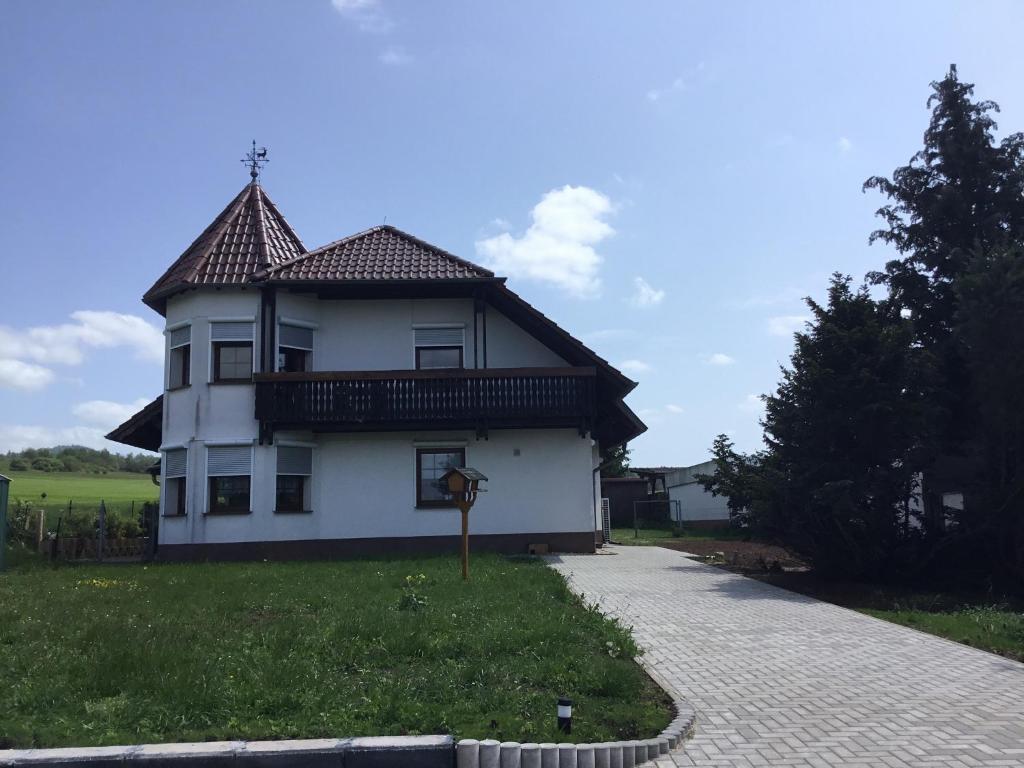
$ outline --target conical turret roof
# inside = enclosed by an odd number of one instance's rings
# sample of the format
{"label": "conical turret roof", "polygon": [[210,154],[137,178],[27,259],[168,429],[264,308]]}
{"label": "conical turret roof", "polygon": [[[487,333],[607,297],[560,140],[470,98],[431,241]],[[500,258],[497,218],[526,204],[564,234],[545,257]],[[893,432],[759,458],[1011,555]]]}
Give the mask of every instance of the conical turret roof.
{"label": "conical turret roof", "polygon": [[143,297],[143,301],[158,312],[163,313],[167,297],[175,293],[202,285],[231,285],[248,283],[254,274],[299,257],[306,252],[302,242],[258,183],[252,182],[243,189],[156,282]]}

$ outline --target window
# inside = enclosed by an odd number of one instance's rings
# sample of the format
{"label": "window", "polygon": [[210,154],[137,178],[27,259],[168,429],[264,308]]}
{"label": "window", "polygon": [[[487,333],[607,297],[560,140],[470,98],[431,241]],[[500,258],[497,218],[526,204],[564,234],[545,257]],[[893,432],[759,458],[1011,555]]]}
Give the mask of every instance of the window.
{"label": "window", "polygon": [[415,345],[415,365],[417,369],[463,368],[464,364],[463,360],[464,348],[464,327],[441,327],[419,328],[414,329]]}
{"label": "window", "polygon": [[253,322],[213,322],[211,327],[213,382],[224,382],[251,381],[253,369]]}
{"label": "window", "polygon": [[214,381],[218,382],[231,381],[246,381],[252,378],[252,342],[214,342]]}
{"label": "window", "polygon": [[455,368],[463,368],[463,347],[457,347],[425,347],[416,349],[416,369]]}
{"label": "window", "polygon": [[187,488],[187,449],[170,449],[164,453],[163,468],[164,496],[164,506],[162,511],[165,516],[184,516],[186,512]]}
{"label": "window", "polygon": [[417,449],[416,455],[417,489],[416,503],[418,507],[453,507],[454,503],[451,497],[441,486],[440,479],[451,467],[465,467],[465,450],[461,448],[431,448],[429,449]]}
{"label": "window", "polygon": [[312,448],[295,446],[277,446],[277,476],[275,512],[302,512],[311,510],[310,495],[310,478],[312,474]]}
{"label": "window", "polygon": [[250,484],[250,476],[220,476],[210,478],[210,514],[249,514]]}
{"label": "window", "polygon": [[169,358],[168,389],[174,389],[189,386],[191,375],[191,326],[185,326],[172,330],[169,334],[170,358]]}
{"label": "window", "polygon": [[313,346],[313,329],[281,322],[278,329],[278,349],[277,370],[281,372],[305,372],[310,370],[310,359]]}
{"label": "window", "polygon": [[252,454],[252,449],[250,445],[207,446],[207,474],[209,482],[209,493],[208,514],[248,514],[250,510],[250,497]]}

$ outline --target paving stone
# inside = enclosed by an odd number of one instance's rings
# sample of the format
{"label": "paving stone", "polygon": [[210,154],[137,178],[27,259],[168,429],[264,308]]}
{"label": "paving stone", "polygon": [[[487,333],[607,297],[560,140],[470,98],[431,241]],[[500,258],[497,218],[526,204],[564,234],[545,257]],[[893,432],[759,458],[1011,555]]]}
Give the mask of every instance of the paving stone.
{"label": "paving stone", "polygon": [[659,764],[670,758],[675,766],[792,766],[796,768],[871,767],[954,768],[1024,766],[1024,664],[892,624],[708,566],[661,547],[610,547],[615,556],[572,555],[552,556],[548,561],[568,578],[573,589],[631,627],[646,652],[640,661],[697,709],[696,735],[685,744],[685,751],[659,757]]}

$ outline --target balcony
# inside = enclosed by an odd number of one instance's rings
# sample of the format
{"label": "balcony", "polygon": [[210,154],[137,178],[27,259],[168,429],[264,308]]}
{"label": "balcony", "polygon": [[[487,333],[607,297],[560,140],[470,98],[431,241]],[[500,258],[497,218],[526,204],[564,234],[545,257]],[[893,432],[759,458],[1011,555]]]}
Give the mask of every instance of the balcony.
{"label": "balcony", "polygon": [[312,430],[318,432],[340,432],[439,429],[471,429],[484,436],[489,429],[573,427],[583,435],[593,429],[595,416],[595,368],[584,367],[566,368],[457,369],[345,372],[274,373],[256,375],[255,417],[260,423],[260,440],[270,442],[276,429]]}

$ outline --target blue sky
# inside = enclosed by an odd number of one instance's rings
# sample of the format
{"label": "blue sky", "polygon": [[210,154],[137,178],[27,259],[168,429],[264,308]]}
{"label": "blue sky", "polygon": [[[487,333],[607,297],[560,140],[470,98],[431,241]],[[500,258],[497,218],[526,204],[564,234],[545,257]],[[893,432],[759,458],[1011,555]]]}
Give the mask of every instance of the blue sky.
{"label": "blue sky", "polygon": [[690,464],[704,459],[715,434],[728,431],[744,450],[760,445],[758,394],[771,390],[792,348],[791,332],[806,313],[801,296],[821,296],[834,269],[859,277],[891,257],[885,246],[866,244],[881,198],[860,188],[869,174],[889,173],[920,147],[929,83],[956,61],[962,77],[1002,105],[1001,130],[1024,130],[1023,4],[1011,2],[686,3],[680,2],[399,2],[395,0],[307,0],[303,2],[9,2],[0,29],[0,450],[73,441],[102,446],[101,433],[161,389],[159,318],[139,297],[249,179],[239,160],[252,138],[271,149],[263,185],[309,247],[384,221],[510,276],[510,286],[641,383],[628,400],[651,428],[632,445],[636,464]]}

